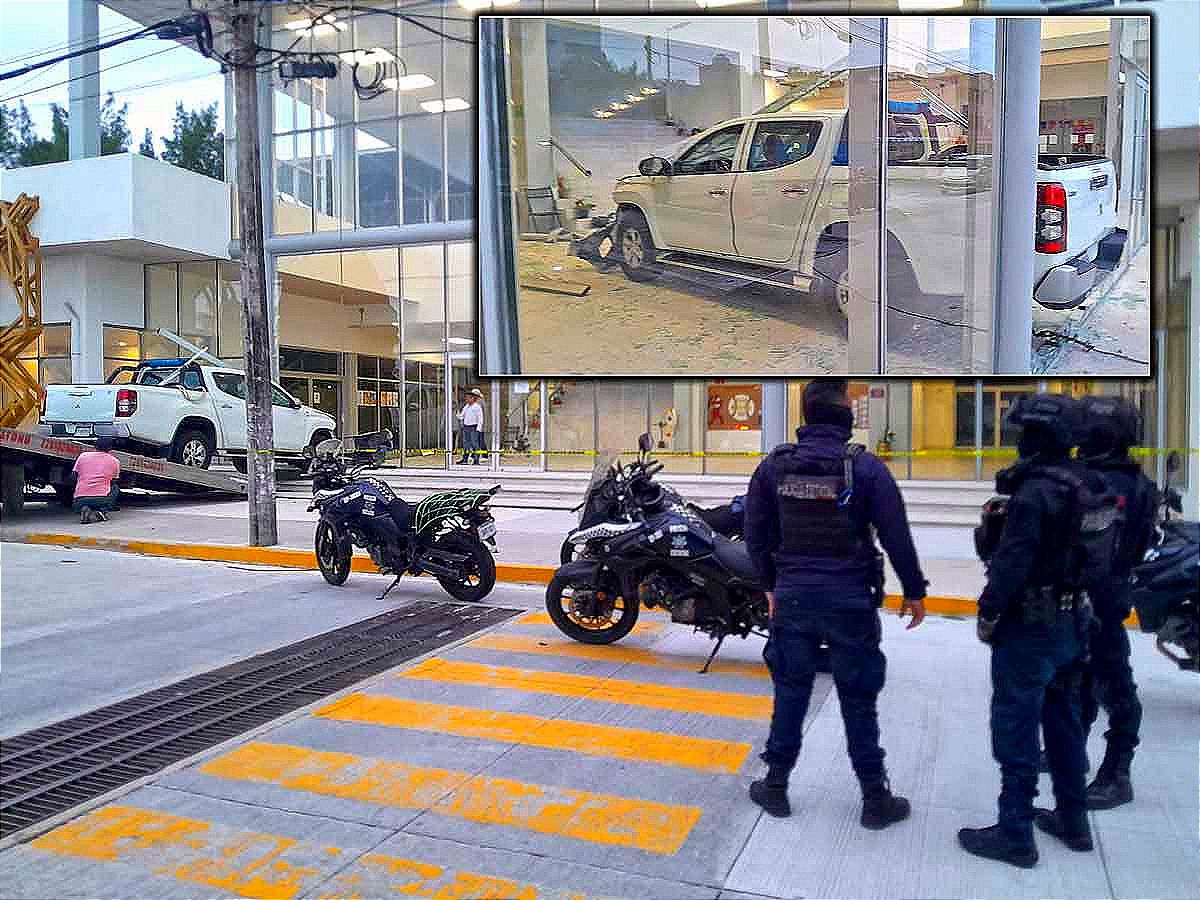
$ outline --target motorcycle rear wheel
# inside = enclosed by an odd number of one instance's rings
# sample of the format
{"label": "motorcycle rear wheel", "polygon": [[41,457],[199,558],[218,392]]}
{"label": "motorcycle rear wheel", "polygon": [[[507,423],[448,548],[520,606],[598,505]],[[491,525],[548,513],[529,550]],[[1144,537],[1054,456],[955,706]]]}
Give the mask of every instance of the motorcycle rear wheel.
{"label": "motorcycle rear wheel", "polygon": [[436,546],[453,552],[466,554],[471,558],[467,565],[468,573],[463,581],[459,581],[446,577],[438,577],[439,584],[455,599],[466,602],[480,602],[493,590],[496,580],[496,572],[495,561],[491,553],[480,541],[460,532],[450,532],[437,540]]}
{"label": "motorcycle rear wheel", "polygon": [[323,520],[318,523],[315,536],[315,552],[319,568],[324,578],[331,586],[342,586],[347,580],[351,570],[352,549],[348,538],[338,534],[334,526]]}
{"label": "motorcycle rear wheel", "polygon": [[637,601],[619,597],[613,599],[613,607],[604,617],[584,618],[564,607],[564,600],[573,607],[572,596],[564,594],[570,589],[592,587],[573,583],[570,578],[555,575],[547,588],[546,601],[547,611],[555,625],[567,636],[582,643],[593,644],[609,644],[620,640],[632,630],[637,621],[639,609]]}

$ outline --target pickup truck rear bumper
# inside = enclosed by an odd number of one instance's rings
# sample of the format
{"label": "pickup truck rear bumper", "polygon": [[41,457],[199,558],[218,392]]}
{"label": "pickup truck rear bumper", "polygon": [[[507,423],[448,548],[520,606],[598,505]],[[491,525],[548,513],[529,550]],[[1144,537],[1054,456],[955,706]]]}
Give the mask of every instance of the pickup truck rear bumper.
{"label": "pickup truck rear bumper", "polygon": [[1093,259],[1090,249],[1068,261],[1049,270],[1035,286],[1034,299],[1043,306],[1052,309],[1069,309],[1079,306],[1104,273],[1113,271],[1121,259],[1127,238],[1127,230],[1114,228],[1095,245],[1096,252]]}

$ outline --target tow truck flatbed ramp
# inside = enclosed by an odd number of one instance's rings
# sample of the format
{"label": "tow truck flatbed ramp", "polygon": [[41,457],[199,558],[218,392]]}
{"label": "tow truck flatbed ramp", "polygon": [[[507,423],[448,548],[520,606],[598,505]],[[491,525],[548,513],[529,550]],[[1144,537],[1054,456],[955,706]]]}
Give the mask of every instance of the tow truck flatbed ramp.
{"label": "tow truck flatbed ramp", "polygon": [[[26,484],[55,487],[58,491],[69,487],[73,463],[80,453],[95,448],[83,443],[34,431],[0,427],[0,459],[3,469],[3,499],[5,514],[19,512]],[[167,492],[211,492],[242,496],[246,495],[246,482],[242,478],[183,465],[163,459],[114,450],[122,469],[120,482],[122,489],[135,487]]]}

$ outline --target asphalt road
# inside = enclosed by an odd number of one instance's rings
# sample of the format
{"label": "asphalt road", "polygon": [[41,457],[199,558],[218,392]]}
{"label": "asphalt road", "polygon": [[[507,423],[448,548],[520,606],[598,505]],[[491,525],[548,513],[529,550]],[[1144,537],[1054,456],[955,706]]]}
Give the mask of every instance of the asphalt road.
{"label": "asphalt road", "polygon": [[[4,675],[0,682],[0,736],[9,737],[273,649],[385,612],[412,599],[444,599],[448,595],[429,579],[406,579],[381,603],[375,599],[391,581],[383,576],[355,574],[342,588],[329,587],[317,572],[295,572],[228,564],[152,558],[102,551],[42,547],[0,543],[3,630],[0,639]],[[515,608],[541,604],[543,589],[500,584],[488,601]]]}

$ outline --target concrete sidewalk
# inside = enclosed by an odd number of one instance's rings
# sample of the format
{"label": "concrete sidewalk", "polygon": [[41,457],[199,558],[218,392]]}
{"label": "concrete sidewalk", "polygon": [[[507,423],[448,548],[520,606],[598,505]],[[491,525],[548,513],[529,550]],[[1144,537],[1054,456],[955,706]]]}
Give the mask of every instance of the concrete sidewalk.
{"label": "concrete sidewalk", "polygon": [[[19,542],[33,535],[57,534],[130,541],[186,542],[201,545],[245,546],[247,538],[247,504],[243,501],[132,494],[122,497],[122,509],[105,523],[81,526],[77,516],[55,504],[28,505],[22,517],[0,523],[0,539]],[[492,507],[499,528],[497,561],[514,566],[557,566],[562,540],[577,524],[577,514],[562,510]],[[961,558],[961,548],[939,545],[936,531],[916,530],[917,545],[926,577],[930,580],[929,595],[975,599],[985,583],[982,567],[978,560]],[[317,515],[306,511],[307,501],[286,499],[277,501],[279,547],[311,552]],[[900,584],[888,566],[888,593],[900,593]]]}
{"label": "concrete sidewalk", "polygon": [[[1061,898],[1194,897],[1200,880],[1196,785],[1195,676],[1171,669],[1145,638],[1134,639],[1134,659],[1145,707],[1143,742],[1135,767],[1136,803],[1092,816],[1098,850],[1080,855],[1043,836],[1038,867],[1026,871],[970,857],[956,847],[956,828],[992,822],[999,777],[988,748],[988,655],[969,622],[934,618],[910,633],[891,615],[882,616],[890,678],[881,699],[881,722],[892,785],[913,802],[913,817],[881,833],[858,826],[858,793],[846,757],[839,708],[827,678],[819,675],[791,794],[795,815],[786,821],[766,817],[746,799],[747,785],[764,770],[757,758],[770,714],[770,689],[758,640],[730,641],[710,675],[696,674],[709,642],[653,615],[617,646],[593,647],[567,641],[536,612],[425,659],[398,668],[212,752],[0,856],[0,879],[7,897],[366,897],[641,898],[950,897]],[[1101,754],[1099,728],[1090,747],[1093,760]]]}

